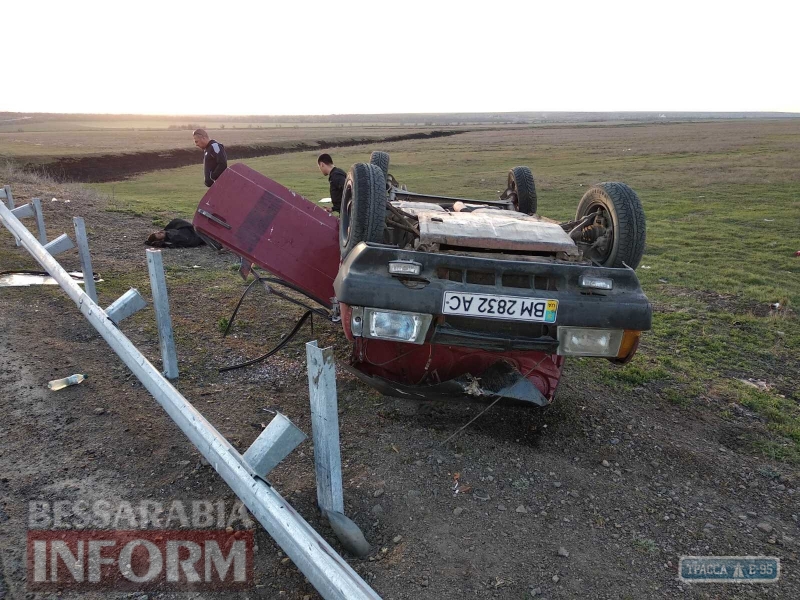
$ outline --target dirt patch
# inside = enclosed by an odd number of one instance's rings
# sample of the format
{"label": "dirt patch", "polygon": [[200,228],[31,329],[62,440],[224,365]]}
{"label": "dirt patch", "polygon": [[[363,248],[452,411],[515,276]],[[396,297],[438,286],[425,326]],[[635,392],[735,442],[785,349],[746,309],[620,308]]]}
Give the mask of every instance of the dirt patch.
{"label": "dirt patch", "polygon": [[[659,291],[672,298],[686,298],[695,300],[706,305],[710,312],[724,312],[734,314],[745,314],[760,317],[779,315],[789,316],[793,314],[790,308],[774,307],[767,303],[761,303],[746,299],[738,295],[722,294],[706,290],[696,290],[671,286],[663,286]],[[653,302],[654,309],[660,312],[671,312],[675,310],[673,306],[663,303]]]}
{"label": "dirt patch", "polygon": [[[343,371],[338,376],[346,512],[365,532],[374,550],[366,560],[345,557],[383,598],[679,598],[800,597],[797,468],[743,453],[740,439],[763,425],[744,412],[724,421],[701,406],[687,409],[665,404],[647,385],[631,390],[601,385],[577,362],[569,362],[554,405],[544,411],[494,407],[447,445],[442,442],[483,408],[469,404],[420,405],[380,396]],[[232,498],[230,491],[59,290],[29,289],[3,290],[0,345],[0,508],[8,518],[0,523],[0,586],[13,598],[25,596],[25,542],[28,500],[76,498],[89,494],[161,501]],[[204,249],[164,251],[181,376],[175,385],[240,451],[248,446],[277,407],[310,434],[310,414],[302,335],[268,363],[220,375],[216,367],[252,356],[275,344],[303,310],[253,292],[244,304],[229,338],[222,340],[217,321],[229,315],[243,288],[232,255]],[[143,240],[153,227],[146,219],[106,212],[103,198],[53,187],[46,192],[73,200],[46,206],[48,232],[69,231],[74,213],[86,218],[96,269],[107,281],[97,287],[105,306],[131,285],[149,297]],[[781,583],[771,586],[683,586],[675,577],[679,555],[780,555],[784,568]],[[276,469],[270,480],[287,499],[339,552],[344,552],[315,508],[312,444],[308,440]],[[316,593],[259,526],[257,530],[253,597],[301,599]],[[149,308],[122,323],[122,329],[156,366],[160,361],[152,314]],[[4,234],[0,235],[0,270],[31,267],[30,259]],[[349,351],[337,326],[316,325],[313,337],[345,359]],[[46,391],[46,380],[75,372],[89,372],[90,380],[59,392]],[[39,185],[10,182],[20,203],[44,192]],[[76,267],[77,257],[67,252],[61,259],[67,268]],[[150,598],[178,598],[184,595],[156,592]],[[758,523],[769,523],[769,534],[757,529]]]}
{"label": "dirt patch", "polygon": [[[199,150],[195,149],[175,149],[167,151],[157,151],[68,158],[61,158],[45,164],[30,164],[23,168],[37,172],[43,172],[62,181],[68,181],[98,183],[123,180],[145,172],[186,166],[198,163]],[[331,141],[319,140],[315,143],[301,142],[294,143],[290,142],[280,146],[268,145],[237,145],[225,146],[229,160],[234,160],[299,152],[325,148],[346,147],[402,141],[446,137],[468,132],[469,130],[457,131],[433,131],[429,133],[414,133],[378,138],[366,137]]]}

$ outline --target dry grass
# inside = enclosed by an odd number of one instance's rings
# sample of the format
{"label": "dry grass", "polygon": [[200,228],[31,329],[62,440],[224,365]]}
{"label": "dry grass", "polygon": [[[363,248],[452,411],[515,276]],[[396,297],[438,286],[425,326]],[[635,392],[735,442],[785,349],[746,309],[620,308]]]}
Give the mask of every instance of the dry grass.
{"label": "dry grass", "polygon": [[[190,130],[136,129],[118,130],[81,128],[77,129],[58,129],[47,131],[0,131],[0,158],[12,159],[28,163],[44,163],[57,158],[153,151],[157,152],[181,148],[194,148]],[[290,127],[254,129],[241,128],[209,129],[209,134],[227,146],[240,145],[290,145],[303,142],[310,143],[319,140],[344,140],[362,137],[380,138],[422,131],[428,131],[433,128],[414,127],[360,126],[360,125],[338,127]]]}
{"label": "dry grass", "polygon": [[60,182],[42,170],[24,170],[11,161],[0,161],[0,187],[7,182],[13,182],[12,191],[16,199],[26,197],[32,193],[34,197],[40,197],[44,198],[51,192],[61,195],[65,192],[71,197],[94,204],[101,202],[105,204],[107,200],[107,195],[101,191],[81,184]]}

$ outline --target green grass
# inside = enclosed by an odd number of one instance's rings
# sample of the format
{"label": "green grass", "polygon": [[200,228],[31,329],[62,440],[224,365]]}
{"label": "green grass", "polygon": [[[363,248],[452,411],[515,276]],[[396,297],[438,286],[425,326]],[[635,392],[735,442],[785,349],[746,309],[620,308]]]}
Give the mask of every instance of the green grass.
{"label": "green grass", "polygon": [[643,553],[648,554],[655,552],[657,550],[657,546],[654,540],[647,538],[640,538],[638,537],[634,539],[634,547],[639,551]]}
{"label": "green grass", "polygon": [[229,322],[228,318],[224,317],[221,317],[217,322],[217,328],[220,333],[224,333],[227,329],[229,326]]}
{"label": "green grass", "polygon": [[[716,406],[721,419],[731,418],[730,403],[737,403],[756,413],[765,423],[768,436],[741,442],[744,448],[783,460],[800,460],[800,325],[795,311],[800,310],[800,259],[793,255],[800,247],[797,231],[800,212],[800,123],[773,124],[748,122],[584,129],[489,131],[433,140],[400,142],[379,148],[391,152],[391,173],[412,190],[492,199],[504,188],[507,169],[522,163],[531,166],[536,176],[540,215],[566,220],[572,217],[578,201],[589,185],[602,181],[625,181],[641,195],[648,223],[646,253],[637,274],[654,308],[653,330],[643,336],[640,352],[629,366],[619,367],[597,360],[577,361],[579,371],[606,384],[631,389],[642,386],[654,390],[667,402],[682,406]],[[153,219],[191,216],[205,191],[199,161],[197,166],[152,173],[123,182],[93,186],[114,196],[113,209],[135,212]],[[315,153],[309,152],[244,160],[246,164],[313,200],[328,196],[327,180],[317,170]],[[343,167],[368,160],[371,146],[331,151],[337,164]],[[737,381],[746,378],[763,379],[772,387],[763,393]],[[769,305],[778,302],[782,309],[772,312]]]}

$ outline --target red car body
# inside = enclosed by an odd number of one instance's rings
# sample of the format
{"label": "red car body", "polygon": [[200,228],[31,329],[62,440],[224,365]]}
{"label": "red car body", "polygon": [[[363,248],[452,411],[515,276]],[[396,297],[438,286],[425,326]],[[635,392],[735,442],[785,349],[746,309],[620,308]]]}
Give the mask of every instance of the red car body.
{"label": "red car body", "polygon": [[[553,351],[496,347],[486,349],[469,344],[437,343],[431,334],[424,343],[415,344],[356,336],[352,331],[351,306],[336,296],[336,287],[354,270],[360,254],[389,251],[388,247],[355,249],[342,263],[339,248],[339,220],[319,206],[243,164],[235,164],[227,169],[201,200],[194,218],[196,232],[241,256],[244,263],[259,265],[325,307],[338,310],[345,335],[354,343],[349,369],[363,380],[385,393],[410,398],[490,398],[501,396],[503,400],[543,406],[552,401],[564,366],[564,357]],[[444,324],[444,316],[434,314],[431,330]],[[378,278],[365,285],[383,285]]]}

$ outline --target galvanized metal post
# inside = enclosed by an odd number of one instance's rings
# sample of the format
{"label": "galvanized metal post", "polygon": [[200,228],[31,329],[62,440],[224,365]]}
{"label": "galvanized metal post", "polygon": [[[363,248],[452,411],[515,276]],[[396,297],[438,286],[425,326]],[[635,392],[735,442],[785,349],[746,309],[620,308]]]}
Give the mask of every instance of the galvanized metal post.
{"label": "galvanized metal post", "polygon": [[306,343],[308,370],[308,375],[317,486],[318,505],[323,512],[332,511],[344,514],[340,443],[339,439],[338,406],[335,376],[335,362],[332,348],[319,349],[316,340]]}
{"label": "galvanized metal post", "polygon": [[4,205],[0,202],[0,218],[41,266],[53,277],[76,304],[86,318],[162,407],[202,455],[213,467],[299,569],[326,600],[380,600],[380,598],[336,552],[280,495],[273,487],[258,476],[235,448],[177,391],[119,330],[96,303],[83,290]]}
{"label": "galvanized metal post", "polygon": [[73,242],[66,234],[62,234],[53,240],[44,245],[45,250],[54,256],[69,250],[75,247]]}
{"label": "galvanized metal post", "polygon": [[38,198],[33,198],[31,202],[33,206],[35,219],[36,218],[39,241],[43,246],[47,244],[47,239],[43,214],[40,199]]}
{"label": "galvanized metal post", "polygon": [[177,379],[178,373],[177,358],[169,308],[168,296],[162,259],[161,250],[155,249],[148,249],[146,253],[157,324],[158,328],[163,367],[165,376],[169,379]]}
{"label": "galvanized metal post", "polygon": [[14,210],[15,206],[11,189],[9,185],[5,185],[4,190],[6,198],[6,202],[9,209]]}
{"label": "galvanized metal post", "polygon": [[[10,210],[15,210],[15,204],[11,190],[11,186],[5,184],[4,189],[6,200],[7,205]],[[15,235],[15,242],[16,246],[20,246],[20,240]]]}
{"label": "galvanized metal post", "polygon": [[105,309],[105,312],[109,319],[118,325],[121,321],[146,307],[146,303],[136,288],[131,288]]}
{"label": "galvanized metal post", "polygon": [[256,439],[242,456],[259,476],[264,477],[285,458],[301,443],[307,438],[306,434],[299,429],[286,417],[278,411],[275,417]]}
{"label": "galvanized metal post", "polygon": [[76,239],[84,280],[84,289],[87,294],[94,302],[98,302],[96,289],[87,236],[84,219],[81,217],[74,217],[73,221]]}
{"label": "galvanized metal post", "polygon": [[23,218],[30,217],[35,215],[35,211],[32,204],[28,203],[16,208],[12,209],[12,213],[18,218]]}

